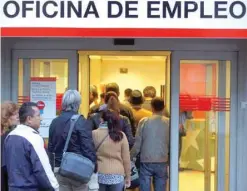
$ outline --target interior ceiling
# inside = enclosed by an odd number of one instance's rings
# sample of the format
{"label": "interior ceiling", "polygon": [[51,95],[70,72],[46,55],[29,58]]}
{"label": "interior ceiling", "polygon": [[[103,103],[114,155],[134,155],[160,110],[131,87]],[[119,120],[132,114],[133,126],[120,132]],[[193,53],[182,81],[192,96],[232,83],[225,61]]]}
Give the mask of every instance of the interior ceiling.
{"label": "interior ceiling", "polygon": [[90,55],[90,59],[94,59],[109,60],[131,60],[138,61],[142,60],[151,61],[164,61],[166,60],[166,56],[104,56],[94,55]]}

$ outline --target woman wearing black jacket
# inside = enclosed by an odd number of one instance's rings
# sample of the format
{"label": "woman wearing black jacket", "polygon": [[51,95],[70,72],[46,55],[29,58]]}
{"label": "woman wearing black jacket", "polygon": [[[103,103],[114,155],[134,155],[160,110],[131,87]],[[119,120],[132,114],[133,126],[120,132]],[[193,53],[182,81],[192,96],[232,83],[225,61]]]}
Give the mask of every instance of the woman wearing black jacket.
{"label": "woman wearing black jacket", "polygon": [[[100,106],[98,111],[97,112],[90,115],[89,114],[89,119],[92,121],[93,125],[93,130],[97,129],[98,128],[100,123],[101,123],[102,113],[108,109],[110,109],[115,111],[120,115],[118,115],[120,123],[121,131],[123,131],[125,134],[128,140],[129,146],[131,149],[134,144],[134,138],[132,132],[131,125],[129,120],[127,117],[120,114],[119,107],[115,108],[115,105],[119,105],[119,102],[118,97],[116,93],[112,91],[110,91],[106,93],[105,98],[105,104]],[[118,103],[116,104],[112,102],[117,101]],[[116,99],[111,99],[113,97]]]}
{"label": "woman wearing black jacket", "polygon": [[7,191],[8,189],[8,179],[7,172],[5,168],[4,161],[4,143],[5,139],[11,131],[12,130],[19,124],[19,120],[18,105],[12,102],[8,101],[6,102],[4,102],[1,106],[1,157],[2,155],[1,162],[1,190],[3,191]]}

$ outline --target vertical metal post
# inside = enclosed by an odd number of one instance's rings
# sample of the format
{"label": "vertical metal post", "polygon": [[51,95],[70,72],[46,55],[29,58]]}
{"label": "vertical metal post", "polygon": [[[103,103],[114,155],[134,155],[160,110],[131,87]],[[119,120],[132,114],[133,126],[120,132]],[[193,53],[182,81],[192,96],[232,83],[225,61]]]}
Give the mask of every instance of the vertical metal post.
{"label": "vertical metal post", "polygon": [[23,59],[23,96],[29,96],[30,94],[30,76],[31,72],[30,74],[31,64],[31,59]]}
{"label": "vertical metal post", "polygon": [[[225,146],[225,142],[226,130],[225,132],[226,126],[225,119],[226,115],[225,112],[218,112],[218,143],[217,145],[219,149],[218,150],[218,156],[217,169],[218,173],[217,182],[217,190],[221,191],[225,190],[225,154],[226,150]],[[218,97],[222,97],[225,98],[226,92],[226,62],[224,61],[219,61],[219,65],[218,82]]]}
{"label": "vertical metal post", "polygon": [[[211,165],[210,146],[210,139],[211,135],[210,126],[210,112],[206,112],[205,130],[204,141],[205,146],[204,155],[204,190],[207,191],[211,191]],[[207,66],[206,64],[206,95],[212,95],[212,64],[208,64]]]}
{"label": "vertical metal post", "polygon": [[178,165],[179,135],[179,130],[178,132],[179,126],[179,103],[180,83],[180,63],[179,54],[177,54],[175,50],[171,55],[171,97],[171,106],[170,111],[171,109],[171,113],[170,126],[171,124],[170,131],[170,191],[178,191],[179,187],[179,180]]}
{"label": "vertical metal post", "polygon": [[68,58],[68,87],[69,89],[73,89],[77,90],[78,88],[78,71],[79,55],[78,56],[77,51],[73,51],[75,52],[69,56],[71,57]]}
{"label": "vertical metal post", "polygon": [[[239,172],[246,172],[246,160],[247,156],[245,151],[246,151],[246,136],[247,131],[244,125],[247,124],[247,110],[239,112],[240,110],[238,99],[240,101],[242,96],[240,93],[241,91],[246,92],[244,89],[244,81],[245,83],[245,90],[247,90],[246,81],[241,79],[246,79],[246,74],[247,68],[246,63],[241,60],[242,56],[246,56],[246,54],[241,54],[234,53],[230,59],[231,63],[230,80],[230,98],[231,102],[230,121],[230,127],[229,131],[230,141],[229,166],[229,191],[241,191],[246,189],[247,185],[246,177],[247,173],[245,175]],[[246,67],[237,67],[241,64]],[[240,187],[244,185],[246,187]],[[247,95],[247,93],[244,94]],[[239,114],[242,113],[242,115]],[[239,63],[238,61],[239,58]],[[245,123],[244,122],[245,119]]]}
{"label": "vertical metal post", "polygon": [[14,54],[12,57],[11,65],[12,71],[11,76],[12,74],[11,79],[12,83],[11,84],[11,100],[17,103],[18,101],[18,74],[19,64],[19,60],[18,56]]}

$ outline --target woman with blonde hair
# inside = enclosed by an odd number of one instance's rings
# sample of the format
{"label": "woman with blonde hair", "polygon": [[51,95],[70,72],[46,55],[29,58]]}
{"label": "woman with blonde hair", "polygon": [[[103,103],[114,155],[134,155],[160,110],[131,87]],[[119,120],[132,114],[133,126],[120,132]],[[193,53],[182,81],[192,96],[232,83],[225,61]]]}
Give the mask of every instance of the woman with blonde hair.
{"label": "woman with blonde hair", "polygon": [[1,190],[3,191],[7,191],[8,189],[8,177],[5,169],[3,165],[3,147],[5,138],[7,137],[11,130],[13,130],[19,123],[19,119],[18,106],[16,103],[9,101],[7,101],[2,104],[1,105],[1,157],[2,155],[1,162],[2,160],[1,167]]}

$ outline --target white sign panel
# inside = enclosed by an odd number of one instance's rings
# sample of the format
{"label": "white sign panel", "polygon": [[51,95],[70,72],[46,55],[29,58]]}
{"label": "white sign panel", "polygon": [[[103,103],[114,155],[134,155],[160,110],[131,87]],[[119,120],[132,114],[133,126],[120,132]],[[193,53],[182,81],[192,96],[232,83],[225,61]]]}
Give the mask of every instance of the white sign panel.
{"label": "white sign panel", "polygon": [[160,0],[76,0],[36,0],[32,1],[22,0],[1,0],[1,10],[0,14],[1,22],[1,27],[43,27],[78,28],[158,28],[181,29],[247,29],[247,0],[179,0],[168,0],[164,1]]}
{"label": "white sign panel", "polygon": [[30,97],[31,101],[37,103],[39,110],[40,108],[40,113],[42,118],[41,125],[39,131],[41,136],[45,138],[49,137],[49,127],[51,122],[56,116],[56,79],[54,78],[31,78],[30,93]]}

